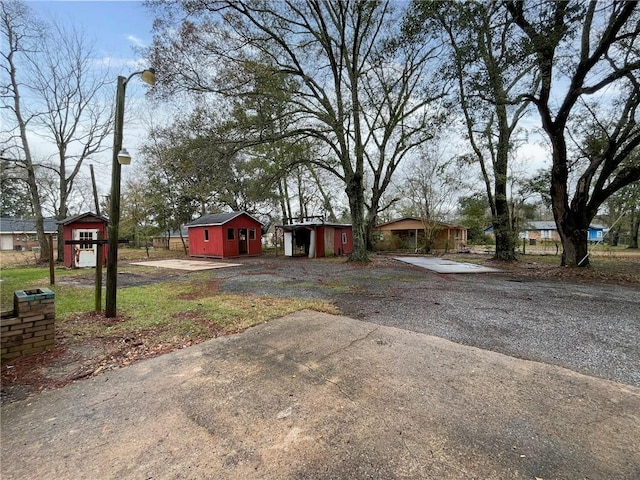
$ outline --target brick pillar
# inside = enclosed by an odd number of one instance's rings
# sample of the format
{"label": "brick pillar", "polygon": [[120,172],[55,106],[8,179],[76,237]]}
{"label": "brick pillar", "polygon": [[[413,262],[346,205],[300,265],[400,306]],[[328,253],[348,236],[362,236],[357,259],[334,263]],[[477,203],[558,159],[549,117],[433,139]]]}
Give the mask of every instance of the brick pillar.
{"label": "brick pillar", "polygon": [[14,291],[14,309],[13,316],[0,318],[1,341],[0,354],[2,360],[13,358],[33,353],[43,352],[53,347],[55,339],[55,293],[48,289],[42,287],[41,289]]}

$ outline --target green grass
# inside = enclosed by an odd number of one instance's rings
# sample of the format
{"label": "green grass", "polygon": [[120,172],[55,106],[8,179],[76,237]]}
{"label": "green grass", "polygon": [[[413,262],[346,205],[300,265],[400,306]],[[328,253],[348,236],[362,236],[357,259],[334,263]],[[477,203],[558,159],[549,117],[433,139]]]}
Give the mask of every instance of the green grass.
{"label": "green grass", "polygon": [[[49,286],[49,269],[40,267],[30,267],[26,268],[5,268],[0,271],[0,303],[2,312],[13,308],[13,295],[14,291],[35,288],[49,288],[55,292],[64,290],[64,287],[58,286]],[[56,277],[80,274],[87,272],[80,270],[68,270],[56,269],[55,274]]]}
{"label": "green grass", "polygon": [[[118,319],[109,319],[91,314],[94,308],[94,288],[59,284],[48,287],[48,268],[15,268],[1,270],[3,311],[12,308],[14,290],[43,287],[50,288],[55,292],[56,316],[56,329],[66,337],[81,342],[96,337],[133,337],[142,338],[146,346],[164,343],[178,343],[191,340],[201,340],[219,335],[237,332],[254,325],[304,309],[311,309],[332,313],[339,313],[329,302],[318,300],[288,299],[218,293],[206,283],[208,278],[205,273],[195,273],[189,282],[166,281],[142,286],[120,288],[117,293]],[[56,276],[86,274],[86,270],[56,271]]]}

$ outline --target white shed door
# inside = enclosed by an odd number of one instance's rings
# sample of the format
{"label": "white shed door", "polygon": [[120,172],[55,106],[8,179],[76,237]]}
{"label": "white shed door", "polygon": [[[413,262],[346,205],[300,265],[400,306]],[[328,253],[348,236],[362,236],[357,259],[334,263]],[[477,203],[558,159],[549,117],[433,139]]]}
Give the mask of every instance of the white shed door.
{"label": "white shed door", "polygon": [[99,229],[76,229],[72,231],[74,240],[86,241],[89,243],[73,244],[73,254],[74,252],[73,266],[77,268],[88,267],[95,267],[97,260],[97,244],[91,243],[97,239]]}

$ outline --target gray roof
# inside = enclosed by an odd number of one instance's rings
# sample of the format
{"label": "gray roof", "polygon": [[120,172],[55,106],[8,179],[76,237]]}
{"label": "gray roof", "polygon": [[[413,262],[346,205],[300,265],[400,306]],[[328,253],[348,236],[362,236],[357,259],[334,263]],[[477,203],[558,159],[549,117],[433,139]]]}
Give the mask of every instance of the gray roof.
{"label": "gray roof", "polygon": [[[30,219],[11,217],[0,217],[0,232],[5,233],[14,233],[18,234],[23,233],[36,233],[36,219]],[[57,233],[57,220],[54,218],[44,218],[44,229],[45,233]]]}
{"label": "gray roof", "polygon": [[213,226],[222,225],[230,221],[243,214],[249,217],[261,225],[262,223],[244,211],[235,212],[212,214],[208,214],[201,217],[193,221],[186,225],[188,228],[196,226]]}
{"label": "gray roof", "polygon": [[[176,230],[171,230],[168,236],[170,238],[177,238],[184,237],[188,237],[188,229],[185,225],[180,231]],[[167,238],[167,233],[166,231],[156,235],[152,238]]]}
{"label": "gray roof", "polygon": [[[528,221],[524,226],[522,230],[557,230],[557,227],[554,221]],[[596,224],[590,224],[589,228],[597,230],[602,230],[607,228],[603,226]]]}
{"label": "gray roof", "polygon": [[101,216],[99,216],[92,212],[86,212],[81,214],[80,214],[69,217],[66,218],[57,222],[63,225],[67,225],[75,222],[81,220],[103,222],[108,223],[108,218]]}
{"label": "gray roof", "polygon": [[557,230],[557,227],[554,221],[528,221],[524,227],[528,230]]}

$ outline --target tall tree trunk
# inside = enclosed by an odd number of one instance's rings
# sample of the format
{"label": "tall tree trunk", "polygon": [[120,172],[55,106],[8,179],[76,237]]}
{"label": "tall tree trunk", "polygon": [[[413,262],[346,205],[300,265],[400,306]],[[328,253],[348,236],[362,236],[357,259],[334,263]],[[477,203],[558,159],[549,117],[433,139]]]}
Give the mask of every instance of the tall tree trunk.
{"label": "tall tree trunk", "polygon": [[350,261],[369,262],[366,244],[364,208],[365,204],[363,182],[362,176],[357,174],[351,174],[346,179],[346,192],[349,202],[352,220],[353,249],[349,259]]}
{"label": "tall tree trunk", "polygon": [[630,244],[628,248],[634,249],[638,249],[638,238],[640,227],[640,209],[635,209],[631,211],[631,239]]}
{"label": "tall tree trunk", "polygon": [[563,251],[561,265],[566,266],[575,266],[584,267],[589,266],[588,243],[587,245],[588,231],[588,224],[580,226],[577,222],[570,220],[559,226],[558,230],[563,246]]}
{"label": "tall tree trunk", "polygon": [[366,244],[367,250],[373,250],[374,241],[373,238],[373,234],[377,221],[377,214],[375,210],[378,209],[371,208],[368,212],[366,217],[365,230],[365,234]]}
{"label": "tall tree trunk", "polygon": [[[27,181],[33,209],[36,219],[36,231],[40,248],[40,262],[48,261],[49,255],[49,243],[46,237],[44,227],[44,221],[37,183],[35,173],[35,168],[32,159],[29,142],[26,130],[27,123],[22,116],[21,103],[21,99],[15,66],[13,60],[13,51],[9,55],[9,68],[13,94],[14,113],[19,127],[20,136],[24,157],[22,163],[27,172]],[[58,237],[58,243],[62,243],[62,238]]]}
{"label": "tall tree trunk", "polygon": [[496,150],[496,158],[494,168],[494,190],[495,212],[493,223],[496,241],[496,258],[500,260],[511,261],[515,260],[515,238],[511,222],[511,217],[507,193],[508,173],[508,157],[510,146],[510,129],[508,123],[505,105],[503,103],[496,106],[499,129],[499,141]]}

